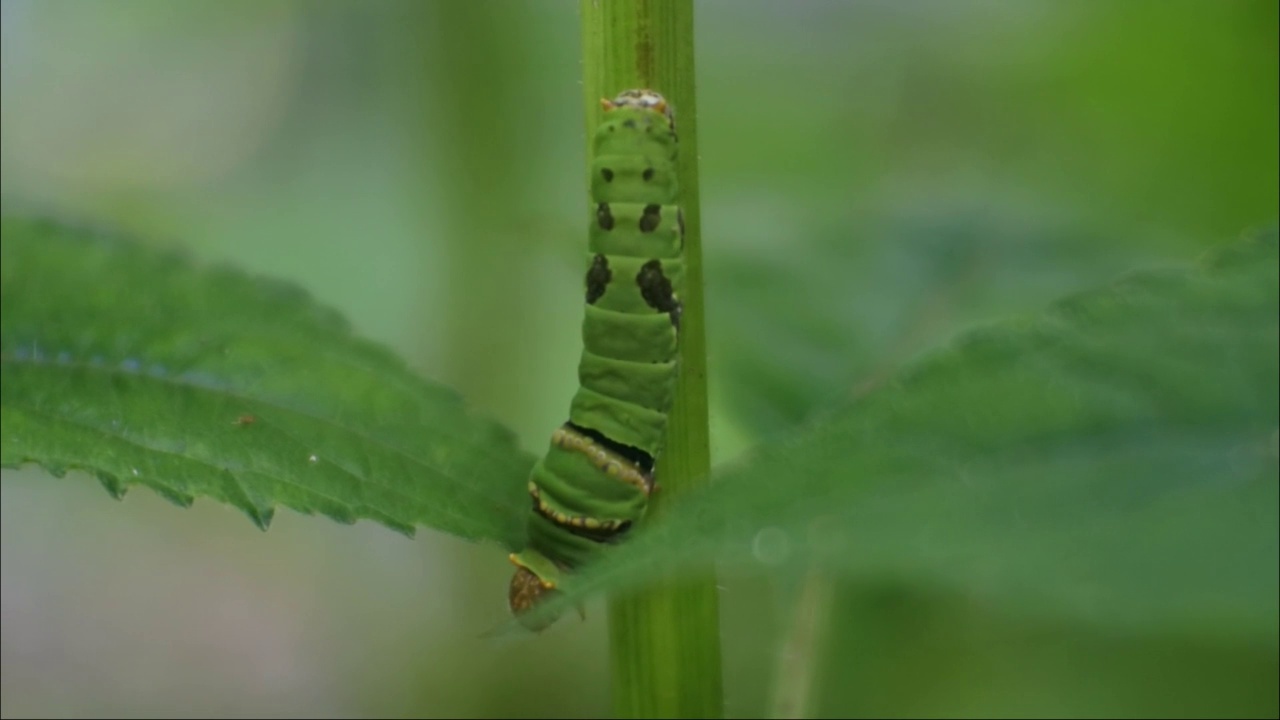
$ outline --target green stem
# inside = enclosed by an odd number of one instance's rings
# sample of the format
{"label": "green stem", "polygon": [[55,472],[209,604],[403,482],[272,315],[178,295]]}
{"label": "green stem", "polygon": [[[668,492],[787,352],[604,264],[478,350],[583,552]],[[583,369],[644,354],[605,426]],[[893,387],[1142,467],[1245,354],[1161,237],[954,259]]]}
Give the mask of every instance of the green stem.
{"label": "green stem", "polygon": [[[708,477],[710,465],[697,147],[697,123],[693,53],[692,0],[582,0],[584,83],[588,136],[600,121],[600,100],[627,88],[649,88],[661,92],[674,107],[680,146],[679,179],[685,223],[685,284],[681,322],[680,377],[659,476],[661,490],[651,498],[650,517],[660,515],[670,503]],[[615,713],[624,718],[717,718],[723,715],[718,599],[714,570],[710,567],[693,574],[658,580],[640,591],[610,599],[610,629]]]}
{"label": "green stem", "polygon": [[795,607],[791,625],[778,660],[778,665],[774,675],[776,682],[770,717],[778,720],[811,717],[816,682],[819,671],[824,639],[828,631],[833,590],[830,578],[821,568],[813,567],[808,571]]}

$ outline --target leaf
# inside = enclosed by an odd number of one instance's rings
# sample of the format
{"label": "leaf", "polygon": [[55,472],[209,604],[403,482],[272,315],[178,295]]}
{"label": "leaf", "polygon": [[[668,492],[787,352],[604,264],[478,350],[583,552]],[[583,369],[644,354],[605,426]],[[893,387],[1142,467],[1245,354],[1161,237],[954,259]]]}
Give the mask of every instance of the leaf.
{"label": "leaf", "polygon": [[3,219],[0,375],[2,379],[0,461],[7,468],[34,461],[60,477],[69,468],[93,472],[113,495],[121,496],[130,485],[142,484],[185,507],[200,495],[231,503],[265,529],[277,504],[349,523],[365,517],[406,533],[421,524],[470,539],[490,539],[512,548],[523,544],[524,479],[532,462],[505,428],[471,414],[452,391],[420,379],[387,350],[354,336],[344,320],[291,285],[249,276],[230,268],[199,268],[184,259],[117,238],[41,219],[7,215]]}
{"label": "leaf", "polygon": [[687,498],[565,589],[563,608],[596,589],[628,587],[662,571],[716,558],[759,568],[816,566],[848,578],[890,577],[945,588],[1031,612],[1131,629],[1186,628],[1276,642],[1280,574],[1277,441],[1280,418],[1277,235],[1273,229],[1220,249],[1195,267],[1132,273],[1103,288],[1066,299],[1033,317],[977,329],[782,442],[772,443],[732,467],[721,468],[717,482]]}
{"label": "leaf", "polygon": [[707,267],[718,293],[711,320],[726,347],[711,356],[726,412],[757,440],[790,429],[842,398],[832,394],[832,387],[875,385],[920,351],[934,346],[961,329],[1047,303],[1071,289],[1102,280],[1152,257],[1122,239],[1088,230],[1079,220],[1063,218],[1021,198],[1004,197],[994,188],[975,198],[933,199],[927,208],[914,201],[907,212],[889,210],[854,243],[848,241],[848,222],[833,224],[813,219],[795,231],[796,238],[784,244],[718,245]]}

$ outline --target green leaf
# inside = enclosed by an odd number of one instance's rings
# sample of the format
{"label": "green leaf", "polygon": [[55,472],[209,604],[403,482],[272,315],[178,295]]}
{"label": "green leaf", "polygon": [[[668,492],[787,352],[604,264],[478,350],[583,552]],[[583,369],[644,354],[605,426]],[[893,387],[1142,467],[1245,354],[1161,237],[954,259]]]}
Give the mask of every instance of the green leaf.
{"label": "green leaf", "polygon": [[60,477],[67,469],[88,469],[117,497],[133,484],[145,485],[184,507],[202,495],[232,504],[265,529],[277,504],[349,523],[367,517],[409,534],[421,524],[471,539],[490,539],[512,548],[523,544],[524,478],[533,460],[518,449],[512,434],[491,421],[472,416],[452,391],[418,378],[387,350],[355,337],[344,320],[291,285],[249,276],[231,268],[200,268],[182,258],[119,239],[41,219],[5,215],[3,222],[0,356],[1,463],[8,468],[34,461]]}
{"label": "green leaf", "polygon": [[848,224],[810,219],[796,229],[794,238],[783,244],[760,244],[744,254],[723,243],[708,264],[718,291],[710,319],[722,341],[712,367],[726,413],[757,441],[790,429],[842,399],[831,392],[833,387],[871,385],[888,376],[918,352],[936,346],[962,329],[1045,304],[1074,289],[1104,280],[1153,258],[1120,239],[1090,230],[1083,224],[1025,207],[1020,198],[1007,198],[992,192],[970,202],[937,202],[926,209],[912,203],[910,212],[890,213],[856,242],[849,242]]}
{"label": "green leaf", "polygon": [[1035,316],[975,330],[785,441],[763,446],[655,522],[567,588],[566,605],[598,588],[631,585],[663,569],[716,557],[760,568],[814,566],[847,578],[890,577],[965,593],[1024,612],[1100,624],[1126,630],[1178,628],[1276,643],[1280,574],[1277,441],[1280,422],[1280,318],[1275,229],[1219,249],[1194,267],[1132,273],[1101,289],[1068,298]]}

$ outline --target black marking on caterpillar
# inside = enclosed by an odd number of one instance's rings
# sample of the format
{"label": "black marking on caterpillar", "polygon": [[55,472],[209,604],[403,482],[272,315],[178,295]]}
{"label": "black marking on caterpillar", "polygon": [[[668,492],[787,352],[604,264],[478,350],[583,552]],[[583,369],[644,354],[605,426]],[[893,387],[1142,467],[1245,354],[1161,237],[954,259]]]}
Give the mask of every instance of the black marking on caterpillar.
{"label": "black marking on caterpillar", "polygon": [[588,518],[572,518],[556,512],[551,509],[543,503],[537,493],[531,491],[532,509],[544,518],[574,535],[599,543],[614,543],[627,533],[631,526],[631,520],[621,521],[614,524],[603,524]]}
{"label": "black marking on caterpillar", "polygon": [[600,202],[597,208],[597,222],[599,227],[606,231],[612,230],[614,226],[614,219],[608,202]]}
{"label": "black marking on caterpillar", "polygon": [[661,222],[661,206],[654,204],[650,204],[645,206],[643,213],[639,221],[639,228],[641,232],[649,233],[657,229]]}
{"label": "black marking on caterpillar", "polygon": [[622,444],[612,440],[592,429],[583,427],[567,421],[565,427],[586,437],[635,465],[646,477],[648,484],[652,485],[652,476],[655,463],[654,458],[640,449]]}
{"label": "black marking on caterpillar", "polygon": [[645,263],[637,274],[636,279],[637,284],[646,303],[651,307],[660,312],[673,314],[673,322],[677,322],[676,316],[678,312],[679,304],[675,297],[674,291],[670,281],[663,272],[661,261],[655,259]]}
{"label": "black marking on caterpillar", "polygon": [[612,273],[609,267],[607,257],[601,253],[594,256],[593,262],[586,275],[586,300],[588,304],[594,304],[604,293],[612,277]]}

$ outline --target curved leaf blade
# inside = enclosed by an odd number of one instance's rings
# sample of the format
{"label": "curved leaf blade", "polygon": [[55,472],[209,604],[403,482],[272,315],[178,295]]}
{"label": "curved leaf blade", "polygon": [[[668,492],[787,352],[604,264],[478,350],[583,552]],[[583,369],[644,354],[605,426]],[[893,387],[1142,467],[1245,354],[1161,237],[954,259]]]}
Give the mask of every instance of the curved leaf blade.
{"label": "curved leaf blade", "polygon": [[1033,317],[971,331],[868,395],[856,399],[785,441],[762,446],[755,455],[720,471],[718,481],[659,519],[566,589],[564,607],[595,590],[640,582],[652,572],[715,558],[764,568],[813,562],[846,578],[890,577],[948,587],[1032,611],[1126,628],[1202,630],[1277,642],[1280,572],[1277,436],[1280,423],[1280,283],[1277,278],[1277,236],[1274,229],[1219,249],[1196,267],[1133,273],[1103,288],[1067,299]]}
{"label": "curved leaf blade", "polygon": [[452,391],[419,378],[389,351],[355,336],[343,319],[294,286],[225,268],[200,267],[177,255],[45,219],[6,215],[3,219],[0,360],[1,464],[9,468],[32,461],[59,475],[72,468],[92,471],[115,496],[139,483],[184,506],[203,495],[232,504],[265,529],[277,504],[349,523],[367,517],[410,535],[421,524],[470,539],[490,539],[512,548],[522,545],[523,482],[532,461],[503,426],[472,415]]}

